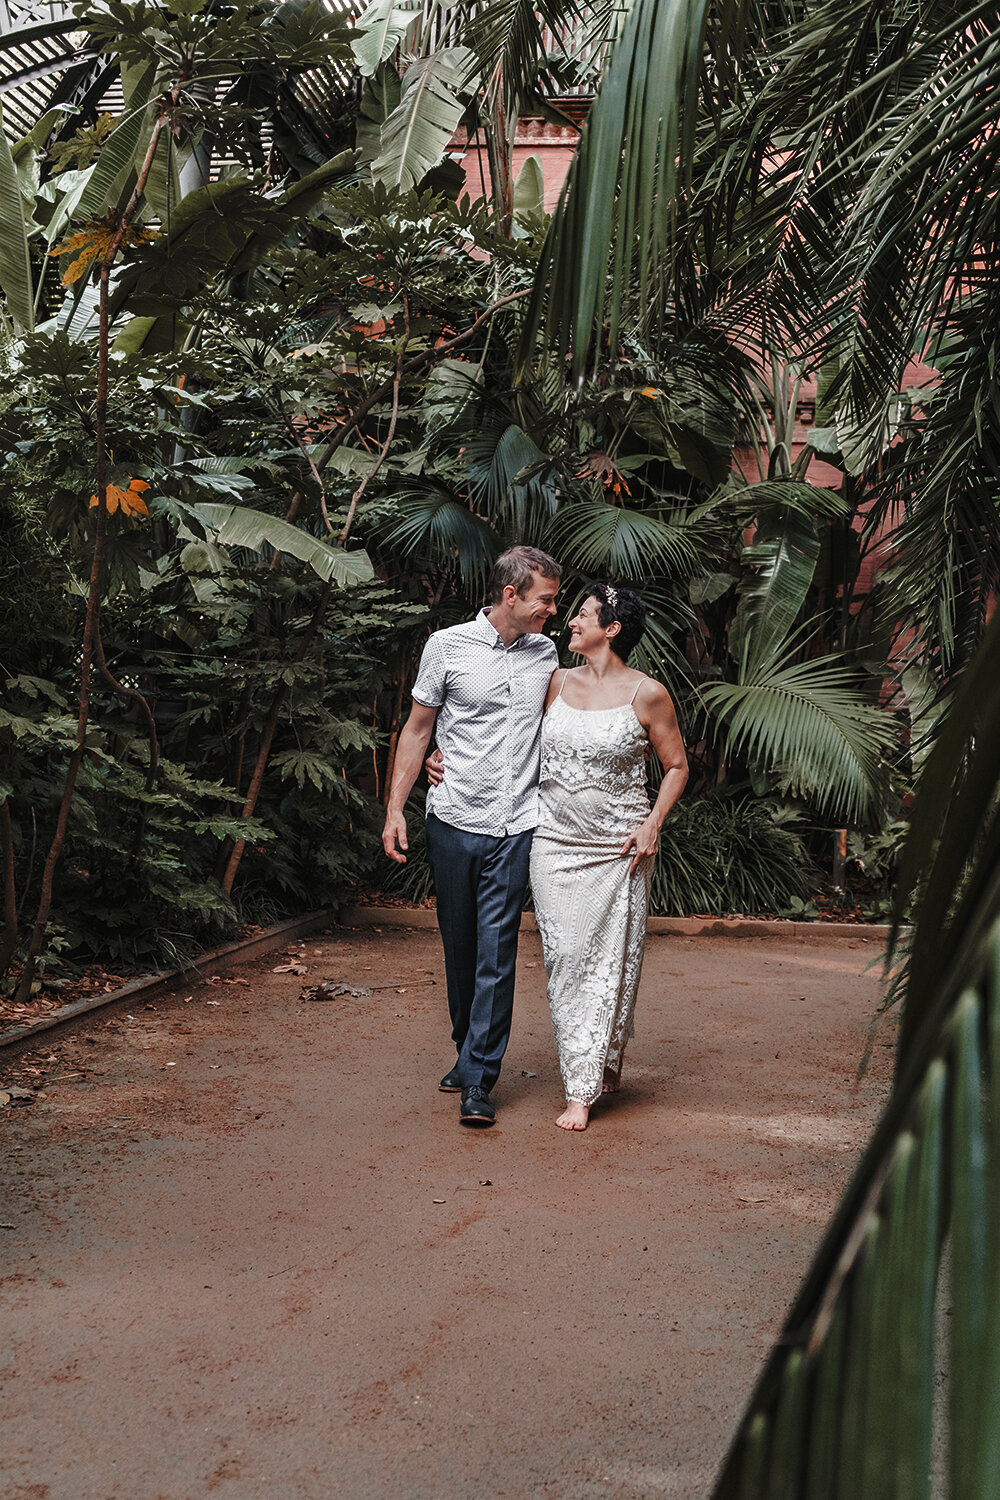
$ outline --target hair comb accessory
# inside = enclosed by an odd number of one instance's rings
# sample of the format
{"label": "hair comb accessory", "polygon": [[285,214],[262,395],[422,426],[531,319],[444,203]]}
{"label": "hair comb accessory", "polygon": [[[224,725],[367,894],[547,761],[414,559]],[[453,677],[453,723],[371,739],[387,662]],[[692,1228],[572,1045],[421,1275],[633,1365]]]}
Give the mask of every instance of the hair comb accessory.
{"label": "hair comb accessory", "polygon": [[605,585],[605,594],[606,602],[612,609],[616,609],[618,601],[617,591],[612,585]]}

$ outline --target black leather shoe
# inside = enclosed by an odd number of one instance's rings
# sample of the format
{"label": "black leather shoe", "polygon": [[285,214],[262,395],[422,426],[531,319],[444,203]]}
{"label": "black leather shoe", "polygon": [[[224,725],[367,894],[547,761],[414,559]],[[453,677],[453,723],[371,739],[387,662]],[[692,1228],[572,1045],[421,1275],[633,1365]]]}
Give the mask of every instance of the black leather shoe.
{"label": "black leather shoe", "polygon": [[492,1126],[495,1121],[495,1107],[490,1100],[488,1091],[478,1086],[471,1086],[462,1089],[460,1120],[463,1125],[482,1127]]}
{"label": "black leather shoe", "polygon": [[439,1090],[443,1092],[462,1092],[462,1084],[459,1077],[457,1065],[440,1080],[439,1086]]}

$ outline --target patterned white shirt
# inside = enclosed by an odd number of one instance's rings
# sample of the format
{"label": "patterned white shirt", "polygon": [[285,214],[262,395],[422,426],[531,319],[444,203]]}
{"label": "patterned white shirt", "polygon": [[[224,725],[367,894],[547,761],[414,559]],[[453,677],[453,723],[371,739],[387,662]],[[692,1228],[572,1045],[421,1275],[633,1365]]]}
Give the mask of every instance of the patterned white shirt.
{"label": "patterned white shirt", "polygon": [[461,831],[498,837],[525,832],[537,825],[541,720],[548,683],[559,659],[554,642],[540,633],[524,634],[507,648],[483,609],[473,621],[437,631],[426,642],[412,696],[421,705],[439,709],[435,734],[444,758],[444,781],[428,791],[427,810]]}

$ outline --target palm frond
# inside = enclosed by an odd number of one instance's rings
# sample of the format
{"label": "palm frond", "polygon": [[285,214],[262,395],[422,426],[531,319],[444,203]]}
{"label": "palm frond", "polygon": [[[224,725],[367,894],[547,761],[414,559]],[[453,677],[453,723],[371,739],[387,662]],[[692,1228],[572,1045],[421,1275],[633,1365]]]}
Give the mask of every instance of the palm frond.
{"label": "palm frond", "polygon": [[415,563],[430,563],[445,570],[457,568],[470,597],[484,598],[487,578],[493,562],[501,550],[499,536],[487,522],[441,486],[429,486],[404,488],[394,493],[388,518],[380,530],[380,536],[386,545],[397,548]]}
{"label": "palm frond", "polygon": [[[550,341],[561,356],[572,347],[572,374],[580,380],[596,333],[607,314],[609,343],[614,347],[629,282],[634,296],[645,304],[650,286],[650,265],[668,254],[677,192],[690,167],[708,0],[635,0],[613,52],[554,215],[540,265],[538,284],[523,327],[522,358],[528,358],[544,321]],[[718,8],[723,28],[736,7],[726,2]]]}
{"label": "palm frond", "polygon": [[739,683],[715,682],[701,689],[704,706],[726,729],[728,747],[778,775],[787,789],[808,799],[821,810],[851,822],[863,820],[883,805],[887,778],[885,756],[894,739],[893,721],[858,688],[856,673],[834,656],[798,662],[786,657],[751,664],[744,655]]}
{"label": "palm frond", "polygon": [[734,490],[731,502],[736,510],[756,519],[755,539],[743,548],[743,561],[756,570],[753,580],[742,588],[739,607],[730,635],[730,646],[737,658],[745,651],[750,673],[775,655],[793,629],[813,581],[821,547],[818,520],[826,516],[843,516],[851,510],[847,502],[834,492],[794,481],[771,481]]}
{"label": "palm frond", "polygon": [[548,540],[555,553],[589,575],[636,581],[653,574],[684,580],[697,572],[704,562],[704,546],[697,528],[682,521],[667,521],[652,513],[601,501],[577,501],[560,508],[551,526]]}
{"label": "palm frond", "polygon": [[464,456],[472,502],[497,525],[522,540],[539,537],[555,510],[558,498],[548,459],[529,433],[502,410],[498,410],[480,423],[479,428],[464,442]]}
{"label": "palm frond", "polygon": [[903,860],[896,913],[916,895],[912,947],[896,1081],[892,1098],[840,1205],[756,1388],[713,1493],[713,1500],[761,1500],[774,1494],[778,1475],[783,1495],[872,1495],[887,1500],[931,1500],[933,1448],[938,1449],[933,1493],[952,1500],[991,1500],[1000,1485],[1000,1113],[1000,828],[995,814],[1000,778],[1000,620],[967,672],[920,786]]}

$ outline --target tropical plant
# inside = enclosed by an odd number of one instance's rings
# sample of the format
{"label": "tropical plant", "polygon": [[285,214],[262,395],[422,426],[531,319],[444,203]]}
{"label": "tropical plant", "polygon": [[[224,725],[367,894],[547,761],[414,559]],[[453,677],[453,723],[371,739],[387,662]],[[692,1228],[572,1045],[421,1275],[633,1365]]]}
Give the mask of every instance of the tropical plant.
{"label": "tropical plant", "polygon": [[[995,10],[971,5],[916,6],[904,0],[862,6],[850,0],[784,8],[636,0],[605,78],[548,243],[521,350],[528,369],[542,328],[571,359],[577,377],[629,334],[649,340],[724,325],[758,360],[777,347],[807,370],[827,372],[829,416],[815,441],[869,492],[868,531],[893,523],[896,566],[874,594],[883,639],[903,621],[913,633],[908,672],[958,692],[931,748],[913,737],[924,767],[898,880],[896,922],[913,902],[915,921],[894,1096],[835,1218],[748,1408],[715,1496],[917,1497],[931,1494],[934,1432],[945,1433],[942,1491],[967,1500],[996,1494],[1000,1477],[998,1218],[1000,1146],[995,1093],[1000,941],[998,889],[997,624],[982,632],[1000,561],[995,500],[996,243],[997,95],[991,84],[1000,46]],[[927,353],[937,369],[931,389],[902,390],[907,362]],[[934,1385],[947,1369],[947,1413],[938,1411]]]}
{"label": "tropical plant", "polygon": [[783,913],[807,894],[810,860],[802,837],[801,814],[748,794],[735,792],[682,799],[665,823],[652,883],[651,911],[669,916]]}
{"label": "tropical plant", "polygon": [[[997,273],[995,256],[998,101],[988,81],[1000,55],[1000,31],[989,7],[957,3],[922,8],[907,0],[828,0],[821,6],[706,5],[703,0],[636,0],[618,41],[553,222],[521,348],[528,363],[542,328],[560,351],[570,349],[577,379],[605,346],[639,330],[647,341],[724,328],[765,369],[770,351],[781,350],[799,371],[819,375],[826,412],[816,441],[872,487],[865,525],[873,536],[892,524],[899,563],[878,594],[890,627],[905,617],[941,674],[966,661],[982,632],[987,603],[997,583],[1000,542],[995,506]],[[906,369],[923,355],[935,366],[932,386],[910,389]]]}
{"label": "tropical plant", "polygon": [[[896,927],[913,899],[915,920],[893,1096],[824,1239],[753,1396],[713,1494],[716,1500],[769,1495],[917,1499],[936,1493],[968,1500],[990,1500],[1000,1483],[1000,1407],[996,1374],[1000,1357],[1000,1218],[1000,1116],[996,1095],[1000,1025],[1000,706],[1000,621],[994,621],[962,681],[920,786],[896,894]],[[939,1371],[946,1371],[945,1394],[938,1394]]]}

